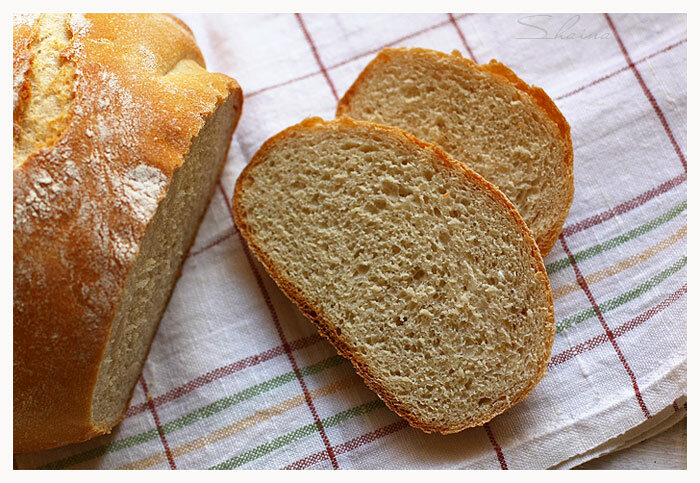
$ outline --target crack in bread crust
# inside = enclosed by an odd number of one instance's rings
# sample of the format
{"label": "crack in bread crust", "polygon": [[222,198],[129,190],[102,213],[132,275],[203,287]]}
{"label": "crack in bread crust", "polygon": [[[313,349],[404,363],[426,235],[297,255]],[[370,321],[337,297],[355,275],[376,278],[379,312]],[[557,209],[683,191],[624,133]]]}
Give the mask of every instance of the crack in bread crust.
{"label": "crack in bread crust", "polygon": [[31,28],[33,34],[27,38],[25,60],[13,70],[14,105],[13,114],[13,168],[20,166],[33,151],[50,148],[60,139],[70,123],[72,116],[70,107],[73,100],[75,65],[64,53],[69,47],[73,36],[69,26],[70,14],[41,14]]}

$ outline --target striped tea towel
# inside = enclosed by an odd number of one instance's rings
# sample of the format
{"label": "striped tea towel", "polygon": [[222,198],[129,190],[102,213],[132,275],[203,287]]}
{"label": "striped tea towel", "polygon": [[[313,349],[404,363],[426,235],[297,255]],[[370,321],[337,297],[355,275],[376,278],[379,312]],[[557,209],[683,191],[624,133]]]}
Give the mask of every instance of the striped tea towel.
{"label": "striped tea towel", "polygon": [[[330,15],[310,14],[218,15],[181,15],[193,29],[211,70],[227,73],[238,79],[246,94],[243,112],[223,175],[154,342],[125,420],[110,434],[85,443],[15,458],[17,468],[258,469],[566,468],[645,438],[686,414],[686,177],[686,16],[682,15],[486,15],[482,14]],[[236,177],[265,139],[310,115],[333,118],[337,99],[383,46],[420,46],[449,52],[455,49],[482,64],[496,57],[528,82],[545,88],[571,124],[575,155],[575,200],[560,239],[545,261],[555,300],[557,331],[548,375],[525,401],[486,425],[449,436],[427,435],[411,427],[386,408],[275,286],[251,255],[233,223],[230,202]]]}

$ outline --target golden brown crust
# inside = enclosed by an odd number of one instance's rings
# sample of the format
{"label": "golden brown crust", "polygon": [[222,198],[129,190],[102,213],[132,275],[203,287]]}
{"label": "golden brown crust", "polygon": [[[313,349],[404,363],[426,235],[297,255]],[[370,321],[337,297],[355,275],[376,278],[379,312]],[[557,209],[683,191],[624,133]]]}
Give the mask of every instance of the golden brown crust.
{"label": "golden brown crust", "polygon": [[385,48],[368,64],[338,103],[335,116],[342,117],[350,111],[350,104],[356,95],[360,85],[364,83],[376,67],[391,60],[391,56],[395,52],[416,51],[463,63],[465,65],[491,74],[494,81],[512,86],[529,96],[548,118],[556,124],[562,144],[566,149],[565,157],[561,160],[567,179],[567,192],[565,197],[566,201],[549,230],[543,234],[539,234],[536,238],[542,257],[546,257],[555,243],[562,229],[574,197],[573,168],[573,149],[569,125],[563,115],[552,100],[542,88],[529,85],[517,76],[513,71],[503,64],[493,59],[487,64],[479,65],[472,61],[461,56],[457,50],[450,54],[432,50],[415,47],[413,48]]}
{"label": "golden brown crust", "polygon": [[[113,320],[128,275],[137,256],[141,240],[173,176],[208,117],[230,96],[236,97],[235,107],[242,103],[242,93],[236,81],[224,75],[206,72],[201,54],[189,29],[172,16],[151,14],[90,14],[69,16],[70,45],[61,55],[76,66],[68,127],[54,143],[32,152],[13,172],[13,245],[14,452],[34,451],[82,441],[111,430],[91,424],[92,393]],[[13,43],[15,72],[18,58],[31,70],[31,45],[36,34],[36,23],[28,20],[15,25]],[[28,81],[23,74],[15,82],[16,92],[28,91]],[[32,91],[19,96],[19,104],[26,103]],[[190,62],[184,72],[179,68],[183,60]]]}
{"label": "golden brown crust", "polygon": [[[396,128],[355,120],[344,117],[329,122],[314,116],[286,129],[267,140],[257,152],[243,171],[236,182],[232,203],[236,225],[253,253],[282,291],[317,328],[322,336],[330,341],[339,354],[351,362],[368,387],[376,393],[392,411],[408,421],[410,425],[427,433],[438,432],[445,434],[458,432],[470,427],[482,425],[526,397],[546,374],[555,332],[553,301],[549,282],[540,252],[530,231],[512,203],[494,186],[478,174],[463,164],[454,160],[438,146],[420,140],[411,134]],[[411,412],[386,390],[377,376],[372,373],[370,367],[362,358],[361,354],[354,351],[336,333],[320,311],[297,289],[293,283],[286,279],[267,255],[256,243],[241,202],[242,193],[249,181],[248,177],[256,165],[264,161],[268,152],[279,142],[301,130],[312,130],[318,128],[338,129],[344,126],[354,127],[358,126],[388,135],[396,136],[433,153],[444,165],[462,174],[467,181],[482,188],[489,197],[502,205],[518,227],[523,238],[530,248],[535,270],[547,294],[549,317],[543,330],[549,335],[546,353],[540,362],[540,370],[537,376],[524,388],[510,405],[503,402],[493,408],[491,413],[478,420],[469,420],[456,427],[439,427],[430,425]]]}

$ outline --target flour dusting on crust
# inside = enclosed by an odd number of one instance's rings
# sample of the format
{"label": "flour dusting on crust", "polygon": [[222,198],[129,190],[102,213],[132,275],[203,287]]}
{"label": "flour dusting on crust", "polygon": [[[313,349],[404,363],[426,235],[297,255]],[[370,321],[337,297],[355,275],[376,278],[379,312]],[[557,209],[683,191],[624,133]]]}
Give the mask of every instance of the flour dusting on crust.
{"label": "flour dusting on crust", "polygon": [[90,27],[90,23],[83,14],[71,14],[70,22],[69,24],[73,34],[77,34],[80,30],[86,29]]}
{"label": "flour dusting on crust", "polygon": [[38,14],[19,13],[13,15],[13,28],[17,28],[23,26],[30,26],[35,23],[39,16]]}

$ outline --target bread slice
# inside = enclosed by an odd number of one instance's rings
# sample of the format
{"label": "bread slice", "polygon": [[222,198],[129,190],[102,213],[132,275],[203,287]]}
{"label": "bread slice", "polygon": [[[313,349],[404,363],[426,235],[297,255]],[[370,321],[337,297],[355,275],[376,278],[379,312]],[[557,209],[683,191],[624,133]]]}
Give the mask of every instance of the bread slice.
{"label": "bread slice", "polygon": [[76,442],[109,432],[123,417],[162,315],[223,166],[243,102],[240,86],[228,76],[208,72],[190,30],[179,20],[168,15],[74,14],[41,14],[15,19],[14,32],[13,287],[13,394],[14,452],[37,451]]}
{"label": "bread slice", "polygon": [[524,398],[545,374],[554,335],[553,303],[548,280],[538,249],[528,229],[511,203],[495,187],[439,149],[399,129],[345,119],[328,122],[313,117],[278,134],[264,144],[237,180],[233,201],[236,224],[257,257],[282,290],[354,366],[367,384],[398,414],[423,431],[449,433],[485,423]]}
{"label": "bread slice", "polygon": [[549,253],[561,231],[573,200],[573,150],[568,123],[552,101],[542,89],[528,85],[504,65],[493,60],[489,64],[478,65],[455,52],[451,55],[419,48],[383,49],[363,71],[338,104],[337,115],[399,127],[428,142],[436,143],[456,159],[463,162],[496,186],[512,201],[533,233],[543,257]]}

